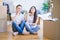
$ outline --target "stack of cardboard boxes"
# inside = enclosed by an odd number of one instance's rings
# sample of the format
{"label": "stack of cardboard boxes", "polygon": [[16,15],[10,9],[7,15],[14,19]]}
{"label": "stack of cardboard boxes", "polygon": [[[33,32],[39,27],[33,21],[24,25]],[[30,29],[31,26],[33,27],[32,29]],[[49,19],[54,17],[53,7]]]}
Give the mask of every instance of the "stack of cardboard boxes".
{"label": "stack of cardboard boxes", "polygon": [[0,32],[6,32],[7,30],[7,7],[5,6],[0,5]]}

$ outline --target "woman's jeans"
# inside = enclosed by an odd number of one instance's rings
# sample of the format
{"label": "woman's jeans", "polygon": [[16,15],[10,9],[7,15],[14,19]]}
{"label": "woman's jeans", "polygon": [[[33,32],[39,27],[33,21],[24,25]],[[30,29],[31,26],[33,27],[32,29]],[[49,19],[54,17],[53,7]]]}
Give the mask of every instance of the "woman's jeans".
{"label": "woman's jeans", "polygon": [[13,32],[15,32],[22,33],[24,29],[25,24],[25,20],[24,19],[21,23],[21,24],[18,25],[14,22],[12,22],[12,28]]}
{"label": "woman's jeans", "polygon": [[38,25],[37,26],[33,28],[33,26],[32,25],[28,25],[30,24],[26,22],[25,24],[26,30],[30,32],[31,33],[32,33],[36,32],[40,29]]}

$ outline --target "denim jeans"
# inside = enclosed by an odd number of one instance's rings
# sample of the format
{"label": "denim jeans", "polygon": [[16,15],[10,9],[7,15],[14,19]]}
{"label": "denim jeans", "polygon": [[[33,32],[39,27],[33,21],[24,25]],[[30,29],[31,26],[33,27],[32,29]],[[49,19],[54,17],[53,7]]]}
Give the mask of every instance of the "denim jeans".
{"label": "denim jeans", "polygon": [[30,24],[26,22],[25,24],[26,30],[30,32],[31,33],[32,33],[36,32],[40,29],[38,25],[36,27],[32,28],[34,26],[30,25],[28,25]]}
{"label": "denim jeans", "polygon": [[22,33],[24,29],[25,24],[25,20],[24,19],[21,23],[21,24],[18,25],[14,22],[12,22],[12,28],[13,32],[15,32]]}

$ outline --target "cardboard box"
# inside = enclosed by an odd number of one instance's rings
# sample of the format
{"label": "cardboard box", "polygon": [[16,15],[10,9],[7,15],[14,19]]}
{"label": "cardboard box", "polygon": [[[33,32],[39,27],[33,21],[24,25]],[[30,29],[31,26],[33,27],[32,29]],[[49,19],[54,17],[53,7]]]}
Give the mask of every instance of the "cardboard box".
{"label": "cardboard box", "polygon": [[0,32],[6,32],[7,30],[7,7],[5,6],[0,6]]}

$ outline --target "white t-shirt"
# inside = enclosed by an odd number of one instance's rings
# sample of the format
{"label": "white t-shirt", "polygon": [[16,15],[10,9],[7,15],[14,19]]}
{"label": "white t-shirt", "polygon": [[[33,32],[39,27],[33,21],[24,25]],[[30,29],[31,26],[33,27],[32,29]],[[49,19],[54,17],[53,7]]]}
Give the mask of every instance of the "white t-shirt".
{"label": "white t-shirt", "polygon": [[30,17],[30,12],[27,16],[28,23],[33,23],[34,16],[32,14]]}
{"label": "white t-shirt", "polygon": [[13,21],[18,24],[20,24],[23,19],[24,21],[24,16],[21,12],[20,14],[16,16],[16,13],[14,13],[10,16],[12,17],[16,17],[15,18]]}
{"label": "white t-shirt", "polygon": [[31,25],[29,26],[34,26],[30,28],[35,28],[36,26],[37,25],[32,25],[33,23],[34,16],[32,15],[29,14],[31,13],[28,13],[27,18],[28,22],[27,20],[27,24]]}

